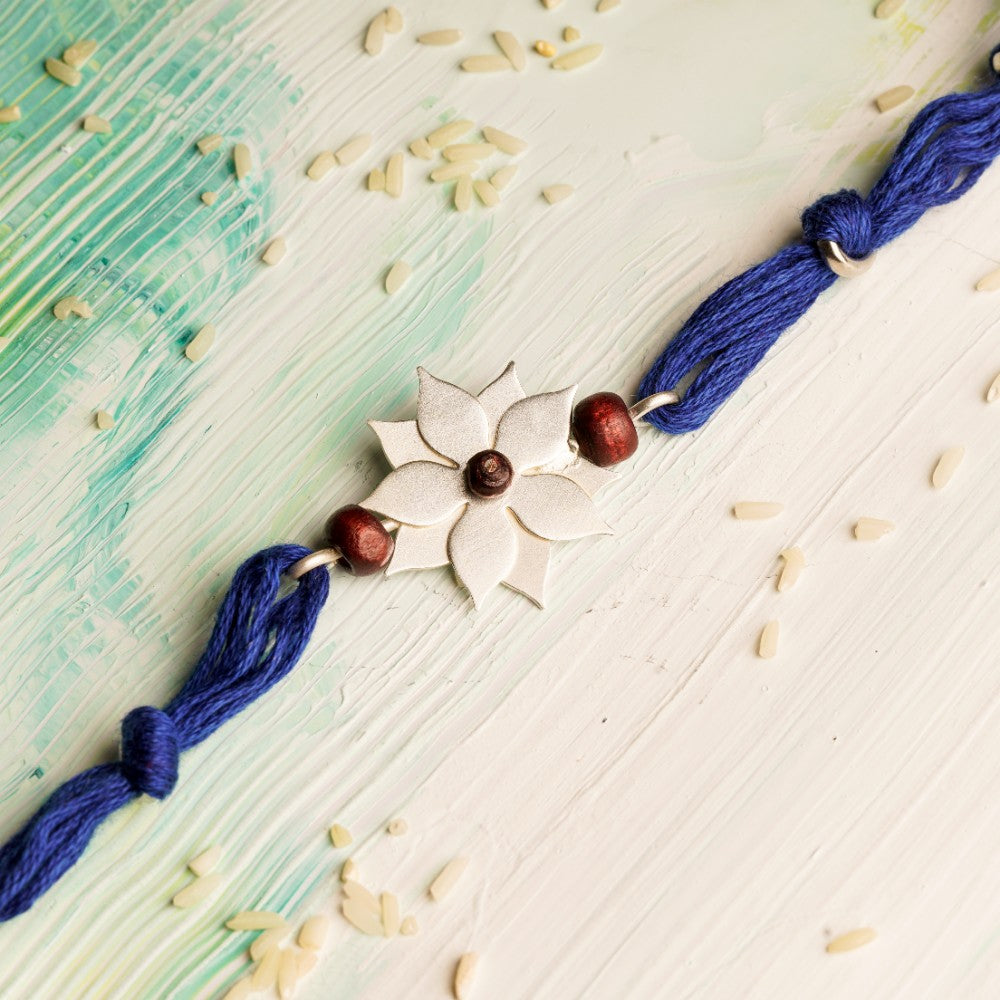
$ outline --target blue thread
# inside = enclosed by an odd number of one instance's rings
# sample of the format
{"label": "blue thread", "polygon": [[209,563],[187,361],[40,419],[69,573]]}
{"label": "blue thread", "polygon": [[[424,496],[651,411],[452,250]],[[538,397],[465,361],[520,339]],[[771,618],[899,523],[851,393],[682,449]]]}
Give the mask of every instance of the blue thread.
{"label": "blue thread", "polygon": [[945,96],[929,104],[915,116],[884,172],[865,199],[857,191],[845,190],[820,198],[802,213],[803,242],[793,244],[724,284],[701,303],[650,368],[640,384],[639,397],[673,389],[696,372],[680,403],[653,410],[645,419],[667,433],[678,434],[700,428],[745,380],[784,330],[797,321],[836,279],[814,246],[817,239],[833,239],[850,257],[865,257],[909,228],[929,209],[958,199],[972,186],[1000,152],[1000,73],[991,68],[993,83],[982,91]]}
{"label": "blue thread", "polygon": [[255,554],[240,567],[218,613],[216,623],[206,649],[179,694],[162,710],[147,705],[133,710],[123,719],[121,761],[85,770],[58,788],[29,822],[0,850],[0,922],[23,912],[75,863],[87,846],[95,829],[110,815],[144,793],[162,800],[176,785],[179,753],[196,745],[284,677],[302,655],[329,591],[329,574],[324,571],[308,572],[291,593],[277,600],[283,572],[311,551],[296,545],[278,545]]}

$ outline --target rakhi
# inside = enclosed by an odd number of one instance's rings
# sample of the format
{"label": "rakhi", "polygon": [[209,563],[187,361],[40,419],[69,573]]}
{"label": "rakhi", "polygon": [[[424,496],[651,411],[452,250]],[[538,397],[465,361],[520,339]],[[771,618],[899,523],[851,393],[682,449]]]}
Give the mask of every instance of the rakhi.
{"label": "rakhi", "polygon": [[[195,746],[284,677],[302,655],[329,592],[328,566],[338,565],[357,575],[450,564],[477,604],[501,582],[542,604],[551,542],[610,532],[591,499],[614,475],[607,470],[631,456],[639,445],[636,425],[641,419],[673,435],[700,428],[754,369],[770,347],[838,277],[852,277],[868,270],[876,250],[913,225],[929,209],[955,200],[971,188],[1000,151],[1000,86],[995,59],[990,59],[994,80],[982,91],[944,96],[925,107],[912,121],[883,174],[866,198],[848,189],[820,198],[802,214],[802,239],[723,285],[700,305],[654,363],[640,385],[641,400],[630,408],[619,395],[603,391],[571,405],[576,388],[526,396],[512,364],[476,397],[421,370],[416,420],[372,423],[393,469],[362,505],[340,508],[327,523],[327,547],[317,551],[284,543],[256,553],[239,568],[221,606],[207,648],[178,694],[163,710],[146,705],[130,711],[122,721],[120,760],[85,770],[62,785],[0,852],[0,920],[25,912],[83,853],[96,827],[111,814],[143,794],[162,800],[176,787],[180,752]],[[298,581],[292,592],[278,596],[288,577]]]}

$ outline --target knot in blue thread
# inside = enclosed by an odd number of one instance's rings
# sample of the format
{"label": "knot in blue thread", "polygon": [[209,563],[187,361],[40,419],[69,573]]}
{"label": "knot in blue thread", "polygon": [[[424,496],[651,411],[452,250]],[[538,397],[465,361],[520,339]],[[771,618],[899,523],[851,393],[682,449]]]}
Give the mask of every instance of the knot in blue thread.
{"label": "knot in blue thread", "polygon": [[163,799],[171,793],[177,782],[180,750],[177,731],[171,718],[159,709],[151,706],[141,706],[130,711],[122,721],[121,766],[122,774],[137,793]]}
{"label": "knot in blue thread", "polygon": [[875,249],[871,214],[865,199],[855,190],[843,189],[835,193],[824,196],[805,209],[801,217],[803,233],[807,242],[812,243],[824,239],[836,242],[845,253],[854,258],[865,258]]}

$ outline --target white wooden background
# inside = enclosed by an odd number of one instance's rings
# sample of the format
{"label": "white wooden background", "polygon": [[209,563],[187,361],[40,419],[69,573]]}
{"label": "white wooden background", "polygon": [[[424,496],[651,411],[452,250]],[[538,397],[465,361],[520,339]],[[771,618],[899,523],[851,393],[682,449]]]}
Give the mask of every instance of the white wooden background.
{"label": "white wooden background", "polygon": [[[1000,996],[1000,715],[997,499],[1000,435],[983,393],[1000,366],[998,299],[971,289],[1000,259],[997,167],[960,204],[934,213],[882,254],[867,278],[829,292],[704,431],[675,440],[644,429],[638,454],[599,502],[617,535],[558,546],[548,610],[505,591],[477,614],[445,570],[363,582],[338,575],[310,652],[289,680],[183,760],[180,787],[164,804],[142,803],[106,824],[82,863],[28,914],[0,928],[0,992],[5,998],[219,997],[244,967],[243,943],[220,925],[242,907],[274,906],[293,919],[336,910],[338,854],[324,833],[334,819],[351,828],[364,883],[396,891],[422,928],[416,938],[366,939],[338,917],[321,964],[298,993],[307,1000],[443,999],[459,954],[482,953],[475,998],[962,1000]],[[166,701],[192,666],[233,568],[253,550],[280,539],[313,541],[331,509],[364,496],[387,469],[364,420],[412,416],[418,365],[476,391],[514,358],[529,393],[567,384],[632,393],[646,364],[710,288],[795,235],[800,207],[843,184],[869,185],[909,117],[924,101],[975,82],[996,34],[997,11],[984,0],[907,0],[902,16],[876,22],[871,0],[629,1],[605,16],[581,0],[547,11],[534,0],[473,5],[437,0],[402,6],[407,25],[376,60],[360,52],[363,27],[378,5],[215,0],[147,11],[137,27],[127,5],[97,4],[108,47],[82,89],[42,107],[62,131],[5,152],[4,176],[28,202],[63,142],[79,149],[78,113],[117,113],[120,133],[140,92],[152,118],[103,153],[117,173],[86,175],[63,224],[85,230],[148,171],[168,167],[163,184],[191,213],[164,237],[173,255],[151,281],[179,281],[186,312],[134,313],[102,283],[91,287],[96,319],[54,328],[46,315],[56,288],[5,328],[0,613],[4,655],[0,834],[10,835],[60,781],[113,753],[118,719],[133,705]],[[365,171],[451,114],[524,134],[531,145],[500,208],[456,216],[411,157],[402,201],[362,191]],[[566,23],[608,47],[601,61],[576,74],[554,74],[534,56],[528,74],[474,77],[455,70],[459,57],[490,50],[493,28],[555,40]],[[196,202],[205,166],[188,148],[210,126],[252,144],[260,164],[241,216],[231,181],[216,221]],[[191,912],[168,908],[189,857],[211,842],[224,846],[222,893]],[[373,154],[315,186],[301,176],[313,153],[370,129]],[[455,853],[471,857],[469,872],[445,904],[426,900],[427,881]],[[34,65],[73,39],[52,17],[17,52]],[[213,352],[193,370],[179,354],[190,329],[210,320],[220,329]],[[775,593],[778,550],[801,544],[809,566],[793,591]],[[193,81],[153,92],[149,74],[181,46]],[[740,524],[728,515],[736,499],[782,500],[780,520]],[[876,942],[847,956],[824,953],[829,937],[860,925],[878,929]],[[938,454],[963,443],[967,460],[944,493],[928,483]],[[893,519],[898,529],[877,545],[854,542],[850,527],[860,514]],[[879,116],[871,98],[900,82],[918,88],[910,106]],[[445,51],[415,46],[418,31],[461,26],[466,42]],[[391,299],[378,282],[399,256],[414,264],[414,280]],[[765,663],[752,654],[761,625],[781,620],[780,655]],[[290,254],[274,271],[254,265],[260,246],[281,231]],[[572,200],[548,208],[538,191],[556,181],[577,186]],[[117,428],[99,436],[89,421],[98,405],[116,411]],[[40,260],[57,244],[50,228],[22,250]],[[404,839],[382,832],[395,815],[410,824]],[[139,251],[112,264],[138,274]]]}

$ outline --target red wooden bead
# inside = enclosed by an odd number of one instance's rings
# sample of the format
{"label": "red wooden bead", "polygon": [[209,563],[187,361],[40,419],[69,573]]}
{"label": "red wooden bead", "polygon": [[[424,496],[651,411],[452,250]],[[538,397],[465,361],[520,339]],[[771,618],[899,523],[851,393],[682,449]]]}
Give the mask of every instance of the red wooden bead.
{"label": "red wooden bead", "polygon": [[394,549],[394,540],[377,516],[370,511],[358,505],[349,505],[339,509],[327,520],[326,533],[328,545],[339,550],[342,557],[341,561],[354,575],[365,576],[379,572],[390,562]]}
{"label": "red wooden bead", "polygon": [[581,455],[593,464],[603,467],[612,466],[630,457],[637,450],[638,438],[635,425],[629,413],[627,404],[616,394],[609,392],[598,392],[579,401],[573,411],[572,430]]}
{"label": "red wooden bead", "polygon": [[494,450],[487,450],[478,453],[471,458],[467,464],[465,474],[468,487],[476,495],[486,498],[502,495],[511,485],[514,474],[512,464],[506,456]]}

